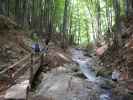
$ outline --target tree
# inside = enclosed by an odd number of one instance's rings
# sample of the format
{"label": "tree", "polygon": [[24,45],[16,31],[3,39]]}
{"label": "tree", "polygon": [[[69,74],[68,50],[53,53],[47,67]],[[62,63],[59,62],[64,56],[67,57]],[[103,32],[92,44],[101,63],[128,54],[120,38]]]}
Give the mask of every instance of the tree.
{"label": "tree", "polygon": [[103,41],[105,36],[107,35],[111,38],[118,42],[119,41],[120,43],[120,34],[114,34],[112,29],[114,29],[112,27],[116,26],[116,29],[120,31],[120,29],[119,20],[122,14],[123,16],[125,11],[127,16],[128,16],[132,15],[133,9],[133,1],[131,0],[79,0],[0,0],[0,14],[11,17],[11,18],[15,19],[18,24],[23,28],[25,28],[42,33],[42,36],[46,36],[48,41],[49,40],[50,40],[52,33],[56,32],[60,33],[61,36],[62,34],[62,39],[63,45],[66,44],[66,41],[72,41],[78,44],[78,43],[85,42],[83,41],[89,42],[90,35],[93,35],[94,39],[94,40],[98,40]]}
{"label": "tree", "polygon": [[113,2],[115,13],[115,19],[116,29],[114,29],[118,32],[114,32],[114,38],[115,48],[117,48],[121,45],[121,41],[120,32],[121,31],[119,21],[120,23],[120,4],[119,0],[113,0]]}
{"label": "tree", "polygon": [[0,14],[6,15],[7,14],[6,11],[6,5],[7,1],[6,3],[7,0],[0,0]]}
{"label": "tree", "polygon": [[131,0],[125,0],[125,6],[126,10],[125,8],[126,14],[128,16],[129,16],[133,14],[133,1]]}
{"label": "tree", "polygon": [[66,37],[68,30],[67,23],[68,25],[67,21],[68,23],[68,12],[69,0],[65,0],[65,1],[64,5],[65,3],[64,8],[64,13],[63,20],[62,33],[62,40],[63,38],[62,43],[62,48],[65,48],[66,43],[64,42],[66,42],[65,39],[67,39],[67,35]]}

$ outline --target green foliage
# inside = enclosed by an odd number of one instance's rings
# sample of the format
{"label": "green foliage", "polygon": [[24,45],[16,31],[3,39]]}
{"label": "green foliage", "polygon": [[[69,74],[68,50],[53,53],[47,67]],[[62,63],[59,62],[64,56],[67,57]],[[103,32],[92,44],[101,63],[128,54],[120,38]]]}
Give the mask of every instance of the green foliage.
{"label": "green foliage", "polygon": [[[90,42],[90,40],[93,40],[95,37],[96,39],[98,38],[102,40],[103,40],[104,36],[104,32],[105,33],[110,30],[109,29],[113,31],[112,28],[114,26],[115,22],[115,13],[114,4],[113,0],[81,0],[76,0],[73,4],[74,7],[73,12],[73,25],[74,23],[72,30],[74,31],[72,31],[75,36],[78,37],[79,35],[77,27],[74,26],[78,25],[79,19],[80,21],[80,34],[81,38],[80,39],[80,43]],[[120,10],[120,16],[123,15],[125,15],[125,1],[121,0],[119,0]],[[98,20],[100,24],[100,27],[98,27]],[[78,13],[80,13],[80,18],[78,17]],[[100,30],[100,34],[99,35],[98,30]],[[77,10],[78,8],[79,10],[79,11]],[[98,7],[99,5],[99,9]],[[78,3],[79,2],[81,3]],[[93,36],[93,39],[92,38]],[[77,40],[76,41],[77,43]]]}
{"label": "green foliage", "polygon": [[[102,40],[104,36],[104,33],[110,30],[111,31],[115,23],[116,11],[114,7],[114,0],[68,0],[67,11],[66,10],[67,13],[65,17],[65,29],[69,32],[63,33],[66,34],[68,40],[73,40],[77,44],[86,44],[93,40],[97,39]],[[33,29],[40,29],[41,31],[45,30],[45,32],[49,32],[46,30],[50,30],[50,26],[54,32],[62,32],[63,23],[64,25],[65,0],[3,0],[3,2],[6,2],[6,9],[4,9],[8,11],[8,15],[11,16],[15,16],[19,23],[20,18],[21,19],[20,23],[23,24],[28,24],[29,20],[31,20],[31,25]],[[120,9],[120,16],[125,14],[125,1],[123,0],[117,0],[119,1]],[[4,7],[5,5],[1,5],[1,7]]]}
{"label": "green foliage", "polygon": [[63,16],[64,8],[64,6],[65,0],[55,0],[55,8],[54,21],[55,24],[61,24],[62,22],[62,20],[61,20]]}

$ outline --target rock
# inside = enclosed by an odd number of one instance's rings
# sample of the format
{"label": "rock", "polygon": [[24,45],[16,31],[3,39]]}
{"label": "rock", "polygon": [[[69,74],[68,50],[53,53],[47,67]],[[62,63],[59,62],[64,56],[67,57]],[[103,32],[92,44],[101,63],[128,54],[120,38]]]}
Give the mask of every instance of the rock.
{"label": "rock", "polygon": [[96,76],[99,76],[108,77],[112,75],[112,70],[109,68],[110,69],[103,67],[97,70],[96,71]]}
{"label": "rock", "polygon": [[107,49],[108,49],[108,45],[103,45],[103,46],[96,49],[96,55],[98,56],[102,56]]}
{"label": "rock", "polygon": [[128,81],[127,84],[128,91],[129,93],[133,93],[133,81]]}
{"label": "rock", "polygon": [[[96,93],[95,90],[89,89],[86,87],[94,87],[94,84],[84,80],[84,79],[77,77],[71,75],[73,74],[64,73],[66,72],[58,73],[57,71],[57,74],[50,72],[51,73],[47,73],[47,77],[48,76],[46,80],[41,83],[37,89],[36,93],[38,93],[35,95],[40,95],[44,97],[51,97],[55,99],[53,100],[88,100],[88,98],[94,98],[94,95],[97,95],[97,91]],[[97,100],[99,99],[95,99],[93,100]]]}
{"label": "rock", "polygon": [[29,80],[25,80],[27,81],[22,82],[19,84],[17,84],[13,86],[7,90],[5,96],[4,95],[5,100],[27,100],[27,92],[29,85]]}
{"label": "rock", "polygon": [[107,94],[104,94],[100,95],[100,100],[111,100],[111,99]]}
{"label": "rock", "polygon": [[45,96],[46,97],[42,96],[41,96],[37,95],[39,96],[34,96],[29,98],[28,100],[54,100],[54,98]]}
{"label": "rock", "polygon": [[103,89],[110,89],[114,87],[114,85],[112,81],[113,80],[104,80],[100,83],[100,87]]}
{"label": "rock", "polygon": [[84,56],[92,57],[92,55],[90,53],[86,52],[85,51]]}
{"label": "rock", "polygon": [[76,64],[64,64],[64,67],[68,70],[72,71],[73,72],[78,72],[80,70],[78,65]]}
{"label": "rock", "polygon": [[73,76],[80,77],[78,78],[86,79],[85,75],[81,72],[76,72],[78,73],[74,73]]}

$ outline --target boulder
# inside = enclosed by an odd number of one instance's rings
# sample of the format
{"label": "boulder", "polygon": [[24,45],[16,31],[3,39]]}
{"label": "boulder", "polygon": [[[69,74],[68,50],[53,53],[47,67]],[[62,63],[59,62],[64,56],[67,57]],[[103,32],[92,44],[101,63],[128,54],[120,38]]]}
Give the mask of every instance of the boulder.
{"label": "boulder", "polygon": [[27,100],[27,92],[29,85],[29,80],[25,80],[25,81],[20,83],[20,84],[13,85],[12,87],[7,90],[5,96],[4,95],[5,100]]}
{"label": "boulder", "polygon": [[107,49],[108,49],[108,45],[103,45],[103,46],[96,49],[96,55],[98,56],[102,56]]}

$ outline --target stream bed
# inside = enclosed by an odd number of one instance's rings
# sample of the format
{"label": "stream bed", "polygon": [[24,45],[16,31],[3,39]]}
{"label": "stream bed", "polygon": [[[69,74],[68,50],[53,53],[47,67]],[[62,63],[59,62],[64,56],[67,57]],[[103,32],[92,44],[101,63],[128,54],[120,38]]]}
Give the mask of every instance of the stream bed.
{"label": "stream bed", "polygon": [[[96,61],[92,58],[87,56],[84,56],[84,51],[79,49],[71,49],[73,63],[69,64],[64,64],[64,66],[60,66],[56,68],[51,69],[51,70],[44,73],[45,72],[41,72],[41,74],[39,77],[41,81],[38,86],[37,86],[34,94],[34,98],[34,99],[39,100],[129,100],[127,99],[117,99],[119,98],[114,99],[112,95],[112,87],[109,83],[108,85],[108,80],[110,81],[110,79],[104,79],[106,78],[100,77],[96,77],[96,74],[92,67],[93,66],[95,66]],[[35,97],[39,97],[38,96],[42,98],[43,98],[43,99],[39,99],[35,98]],[[44,98],[48,98],[46,99],[44,99]]]}
{"label": "stream bed", "polygon": [[73,49],[72,48],[72,52],[71,50],[73,57],[72,56],[73,61],[74,61],[78,63],[80,67],[80,69],[85,76],[86,76],[89,81],[96,83],[98,87],[97,88],[101,91],[99,96],[99,100],[111,100],[112,99],[111,94],[112,96],[111,89],[112,88],[105,88],[108,87],[110,86],[107,86],[104,88],[100,87],[102,81],[102,84],[105,83],[104,80],[101,79],[101,77],[96,77],[96,73],[95,72],[92,68],[92,66],[93,66],[95,62],[94,62],[93,58],[92,58],[85,56],[84,57],[84,52],[83,51],[78,49],[79,50]]}

